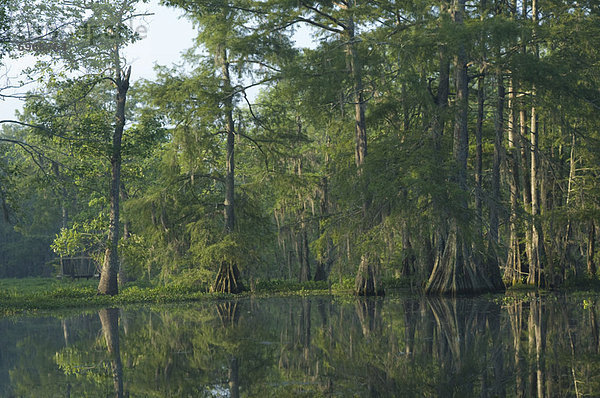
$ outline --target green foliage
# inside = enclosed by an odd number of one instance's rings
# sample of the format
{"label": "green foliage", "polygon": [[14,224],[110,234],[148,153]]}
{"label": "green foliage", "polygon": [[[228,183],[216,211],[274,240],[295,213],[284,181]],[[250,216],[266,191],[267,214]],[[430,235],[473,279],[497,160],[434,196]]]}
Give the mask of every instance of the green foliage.
{"label": "green foliage", "polygon": [[[239,266],[244,279],[296,278],[306,266],[334,280],[351,280],[364,256],[380,266],[383,280],[391,286],[423,286],[445,243],[450,218],[460,222],[462,237],[479,257],[492,255],[501,267],[508,256],[509,227],[501,230],[498,242],[489,242],[492,211],[499,213],[501,225],[510,225],[510,168],[519,168],[515,227],[524,245],[534,220],[542,226],[550,278],[576,278],[583,274],[588,233],[598,222],[600,187],[597,181],[600,148],[597,121],[600,47],[597,9],[588,3],[541,2],[538,22],[505,5],[476,3],[465,12],[464,23],[456,23],[444,3],[351,2],[344,6],[331,2],[170,0],[163,3],[181,9],[197,28],[196,45],[185,54],[185,65],[158,68],[156,81],[140,82],[131,86],[122,154],[122,218],[121,265],[128,278],[149,283],[176,284],[201,291],[207,289],[222,261]],[[47,248],[53,237],[55,254],[103,253],[108,210],[107,192],[115,114],[114,75],[125,66],[113,56],[138,37],[121,18],[132,17],[134,2],[77,2],[71,6],[36,2],[22,6],[22,14],[39,6],[39,14],[29,16],[30,27],[40,27],[45,20],[65,23],[74,29],[56,32],[55,41],[67,47],[64,54],[33,50],[41,60],[59,61],[69,72],[53,74],[50,65],[41,65],[43,89],[29,96],[21,120],[24,126],[4,129],[5,145],[0,163],[0,199],[7,221],[1,225],[0,275],[47,274],[54,258]],[[468,118],[469,150],[466,186],[458,185],[454,131],[457,111],[453,58],[462,47],[467,55],[470,93]],[[506,138],[510,124],[520,134],[520,110],[527,125],[534,105],[539,119],[541,213],[533,218],[526,202],[529,182],[529,127],[518,137],[523,156],[514,160]],[[235,129],[235,230],[229,234],[223,231],[227,141],[230,115]],[[357,107],[354,90],[361,86],[369,153],[358,169],[355,160]],[[495,144],[496,112],[499,82],[505,86],[502,142]],[[294,31],[305,24],[315,40],[309,49],[294,45]],[[492,191],[496,149],[503,172],[499,197]],[[24,18],[11,1],[0,12],[7,24]],[[481,177],[475,155],[478,117],[482,117]],[[439,103],[438,93],[447,82],[450,94],[447,103]],[[480,115],[476,96],[481,76],[484,103]],[[29,253],[26,263],[36,263],[17,270],[19,259]],[[449,61],[449,80],[442,81],[445,62]],[[261,89],[255,97],[250,86]]]}
{"label": "green foliage", "polygon": [[100,214],[98,218],[80,223],[75,222],[69,229],[63,228],[57,236],[51,246],[54,252],[60,256],[74,256],[78,254],[85,253],[93,255],[99,255],[102,249],[106,247],[105,237],[102,231],[106,230],[108,223],[106,214]]}
{"label": "green foliage", "polygon": [[[30,312],[76,308],[82,309],[145,303],[181,303],[189,301],[208,300],[231,297],[230,295],[219,293],[208,293],[210,283],[201,283],[203,277],[198,275],[198,270],[189,270],[181,274],[170,283],[162,285],[153,285],[142,282],[132,282],[124,286],[118,296],[111,297],[97,294],[97,279],[77,280],[49,278],[0,279],[0,315],[11,315]],[[316,281],[301,282],[285,280],[257,280],[253,282],[254,290],[246,294],[255,294],[260,296],[279,295],[311,295],[328,294],[345,295],[351,292],[353,281],[345,278],[342,285],[325,281]]]}

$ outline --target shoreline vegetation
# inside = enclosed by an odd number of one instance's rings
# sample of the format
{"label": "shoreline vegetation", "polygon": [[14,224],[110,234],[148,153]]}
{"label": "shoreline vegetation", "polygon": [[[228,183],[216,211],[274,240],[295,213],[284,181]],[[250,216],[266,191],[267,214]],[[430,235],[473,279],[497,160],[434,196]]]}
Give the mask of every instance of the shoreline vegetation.
{"label": "shoreline vegetation", "polygon": [[160,286],[152,285],[145,282],[126,283],[119,294],[115,296],[97,294],[97,279],[79,280],[52,278],[37,278],[0,279],[0,317],[16,315],[25,313],[49,310],[94,308],[99,307],[121,306],[131,304],[149,304],[180,303],[205,300],[239,298],[251,296],[261,297],[272,295],[309,295],[319,294],[352,295],[352,288],[349,280],[338,283],[318,282],[277,281],[258,281],[251,284],[254,288],[240,294],[233,294],[210,292],[203,286],[186,286],[178,284],[167,284]]}
{"label": "shoreline vegetation", "polygon": [[[105,304],[145,300],[170,300],[207,295],[204,291],[240,293],[254,280],[338,281],[353,277],[349,286],[357,296],[381,296],[386,278],[403,277],[407,286],[432,296],[495,294],[522,282],[536,289],[555,289],[584,276],[600,278],[600,9],[597,1],[507,1],[378,2],[121,0],[24,1],[5,0],[0,5],[0,60],[8,65],[26,55],[37,62],[22,74],[23,87],[0,86],[23,100],[22,112],[0,121],[0,276],[16,278],[62,274],[78,277],[100,274],[99,284],[34,296],[7,295],[21,307],[54,305],[63,298]],[[159,3],[182,15],[193,27],[193,45],[171,64],[157,65],[151,78],[143,79],[143,69],[127,61],[126,48],[142,39],[158,45],[139,25],[147,10],[167,27],[165,9],[151,10]],[[119,281],[175,282],[176,287],[122,286]],[[95,298],[96,291],[118,299]]]}
{"label": "shoreline vegetation", "polygon": [[[205,287],[168,284],[158,286],[142,282],[126,283],[119,294],[115,296],[97,294],[97,279],[81,280],[36,277],[19,279],[0,279],[0,318],[4,317],[30,314],[34,315],[44,311],[65,310],[81,310],[106,307],[117,307],[136,304],[173,304],[208,300],[294,296],[303,296],[326,295],[342,297],[354,297],[353,282],[350,278],[335,282],[327,281],[316,281],[301,282],[290,280],[259,280],[248,283],[249,289],[241,294],[228,294],[208,291]],[[553,291],[563,291],[583,293],[600,293],[600,281],[589,279],[578,279],[556,290],[540,290],[528,285],[517,285],[510,288],[503,294],[496,294],[492,296],[502,296],[502,301],[531,292],[546,293]],[[421,289],[412,285],[409,279],[388,279],[383,284],[389,295],[421,295]]]}

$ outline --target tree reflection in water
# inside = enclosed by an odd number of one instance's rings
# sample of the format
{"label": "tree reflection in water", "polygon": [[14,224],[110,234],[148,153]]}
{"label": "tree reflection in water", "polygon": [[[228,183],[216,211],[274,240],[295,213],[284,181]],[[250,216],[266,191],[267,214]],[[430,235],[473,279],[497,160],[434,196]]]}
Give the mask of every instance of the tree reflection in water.
{"label": "tree reflection in water", "polygon": [[0,340],[4,349],[0,358],[0,396],[32,397],[36,396],[222,397],[350,396],[373,397],[396,396],[418,397],[437,396],[525,397],[590,396],[600,391],[600,343],[596,297],[576,298],[530,294],[521,298],[506,298],[496,301],[480,298],[460,299],[394,298],[389,296],[384,299],[333,299],[326,297],[247,299],[201,303],[192,305],[156,307],[152,309],[101,310],[99,315],[89,314],[59,319],[49,317],[0,320]]}
{"label": "tree reflection in water", "polygon": [[119,342],[119,309],[114,308],[100,310],[99,315],[106,344],[110,360],[114,387],[115,397],[118,398],[123,398],[123,368],[121,358]]}
{"label": "tree reflection in water", "polygon": [[[239,325],[239,320],[238,301],[226,301],[221,303],[216,304],[216,308],[221,324],[223,331],[223,335],[228,335],[231,330],[235,330]],[[231,352],[228,361],[228,373],[229,395],[232,398],[239,398],[239,363],[235,352]]]}

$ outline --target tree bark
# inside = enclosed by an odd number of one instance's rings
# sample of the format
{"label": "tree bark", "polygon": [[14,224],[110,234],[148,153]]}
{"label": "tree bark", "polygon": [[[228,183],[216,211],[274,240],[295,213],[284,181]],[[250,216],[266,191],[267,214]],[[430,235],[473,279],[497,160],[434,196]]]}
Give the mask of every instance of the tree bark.
{"label": "tree bark", "polygon": [[595,279],[597,276],[597,268],[594,257],[595,253],[595,242],[596,238],[595,229],[595,224],[592,219],[589,223],[588,239],[587,246],[587,266],[588,276]]}
{"label": "tree bark", "polygon": [[483,234],[482,222],[483,218],[483,206],[482,201],[483,197],[482,178],[483,173],[482,168],[482,160],[483,156],[482,143],[483,130],[484,108],[484,103],[485,99],[484,94],[484,70],[483,66],[480,70],[480,77],[478,78],[477,89],[477,123],[475,133],[476,131],[476,148],[475,171],[475,205],[477,218],[478,222],[479,232]]}
{"label": "tree bark", "polygon": [[[438,89],[435,99],[436,108],[434,112],[432,124],[432,140],[434,156],[437,159],[442,158],[441,145],[441,141],[444,131],[446,115],[448,104],[450,81],[450,64],[447,47],[444,45],[440,45],[439,52],[439,80]],[[433,252],[433,262],[428,264],[428,271],[432,271],[435,263],[439,261],[443,254],[448,232],[447,219],[447,215],[444,210],[445,206],[446,197],[432,197],[436,211],[436,225],[434,227],[430,245]],[[440,169],[440,163],[434,163],[434,178],[443,175]],[[441,13],[448,13],[447,0],[442,0],[441,5]]]}
{"label": "tree bark", "polygon": [[562,281],[565,281],[567,277],[567,268],[571,268],[573,272],[573,276],[577,278],[577,267],[568,261],[569,253],[571,249],[572,221],[569,210],[571,202],[571,195],[576,172],[575,161],[575,153],[576,137],[573,131],[571,135],[572,140],[569,161],[569,171],[567,188],[566,203],[565,203],[567,211],[567,223],[564,236],[562,240],[562,245],[559,265],[562,270]]}
{"label": "tree bark", "polygon": [[[480,36],[480,48],[482,60],[479,70],[480,74],[477,81],[477,122],[475,131],[476,139],[475,179],[475,205],[477,221],[477,225],[480,234],[483,234],[483,186],[483,172],[482,168],[483,152],[482,146],[483,126],[484,115],[485,95],[484,86],[486,69],[485,65],[486,59],[486,49],[484,32]],[[484,21],[486,13],[486,0],[480,0],[480,20]]]}
{"label": "tree bark", "polygon": [[539,287],[544,285],[543,264],[543,243],[541,235],[541,230],[538,218],[540,213],[539,202],[538,179],[538,143],[537,120],[536,109],[534,105],[531,110],[531,128],[530,132],[531,140],[531,170],[530,174],[531,194],[531,214],[532,218],[531,235],[531,256],[529,266],[528,284],[534,285]]}
{"label": "tree bark", "polygon": [[409,225],[408,219],[405,217],[402,221],[402,227],[401,231],[402,235],[402,248],[403,252],[402,261],[401,272],[401,276],[406,277],[412,276],[415,272],[415,260],[416,260],[411,242],[410,236]]}
{"label": "tree bark", "polygon": [[[436,259],[432,273],[425,289],[426,294],[455,294],[499,291],[504,289],[498,269],[482,267],[481,262],[472,251],[470,245],[465,239],[468,234],[468,221],[465,216],[468,212],[467,160],[468,156],[468,90],[467,57],[465,45],[461,43],[454,60],[456,77],[456,98],[454,128],[453,155],[456,166],[456,173],[454,181],[458,189],[457,197],[451,198],[457,202],[462,214],[450,214],[450,224],[449,233],[442,255]],[[465,10],[465,0],[456,0],[454,14],[454,23],[462,26]]]}
{"label": "tree bark", "polygon": [[239,272],[237,266],[229,261],[222,261],[219,266],[219,269],[215,281],[210,291],[216,292],[234,294],[240,293],[245,290],[243,285],[240,280]]}
{"label": "tree bark", "polygon": [[[355,111],[355,163],[357,167],[359,176],[362,176],[362,168],[367,155],[367,131],[365,115],[365,103],[363,94],[362,65],[360,61],[356,47],[355,27],[354,18],[350,13],[344,34],[347,41],[346,48],[346,57],[348,66],[351,74],[353,85],[353,99]],[[378,284],[377,271],[378,263],[370,260],[368,254],[363,254],[361,260],[356,277],[355,289],[355,293],[359,295],[367,295],[380,294],[384,291]],[[363,214],[366,218],[367,209],[369,204],[367,181],[361,188],[361,193],[363,196]],[[344,5],[350,12],[355,5],[355,0],[350,0]]]}
{"label": "tree bark", "polygon": [[234,201],[235,153],[235,127],[233,117],[233,88],[232,90],[229,68],[229,63],[227,59],[227,51],[223,49],[221,55],[221,64],[223,84],[226,91],[224,102],[226,126],[226,166],[225,189],[224,211],[225,227],[226,234],[233,233],[235,224]]}
{"label": "tree bark", "polygon": [[304,221],[302,223],[302,229],[300,233],[299,251],[300,267],[300,276],[299,278],[300,282],[305,282],[311,280],[311,276],[309,246],[306,228]]}
{"label": "tree bark", "polygon": [[[333,262],[332,244],[331,239],[327,237],[325,253],[321,252],[321,258],[317,263],[314,278],[315,281],[323,281],[328,279],[331,266]],[[329,206],[328,177],[323,177],[321,181],[322,195],[320,206],[321,218],[324,219],[329,215]],[[322,236],[324,232],[320,222],[319,225],[319,235]],[[328,157],[326,154],[325,159],[325,163],[328,164]]]}
{"label": "tree bark", "polygon": [[[500,187],[500,169],[503,153],[504,113],[505,90],[503,80],[503,74],[500,70],[496,72],[497,86],[497,98],[495,124],[495,136],[493,162],[492,175],[492,198],[490,202],[490,231],[489,235],[490,241],[490,245],[494,249],[499,243],[499,210],[501,198]],[[497,256],[495,258],[497,262]]]}
{"label": "tree bark", "polygon": [[[345,34],[348,42],[346,46],[347,60],[353,83],[353,97],[355,112],[355,163],[359,169],[363,164],[367,155],[367,133],[365,115],[365,104],[363,96],[362,67],[356,47],[355,36],[355,24],[352,16],[350,16]],[[350,0],[348,9],[352,7],[354,0]]]}
{"label": "tree bark", "polygon": [[[118,283],[121,288],[128,281],[128,277],[127,273],[125,269],[125,261],[121,255],[120,261],[120,265],[118,275]],[[131,226],[130,222],[125,215],[123,222],[123,241],[126,242],[130,238],[131,234],[130,230]],[[120,196],[120,200],[125,201],[129,199],[128,193],[123,183],[121,183]]]}
{"label": "tree bark", "polygon": [[385,294],[378,276],[379,264],[374,264],[367,256],[363,255],[359,266],[357,275],[355,279],[355,294],[361,296],[382,296]]}
{"label": "tree bark", "polygon": [[[221,69],[223,85],[225,98],[223,102],[225,115],[226,143],[226,165],[225,188],[224,211],[224,227],[226,235],[233,234],[235,226],[234,186],[235,166],[235,128],[233,116],[233,89],[231,83],[227,50],[223,47],[218,50],[217,59],[218,65]],[[244,290],[244,287],[239,279],[239,271],[236,262],[226,261],[222,261],[219,266],[216,278],[212,288],[213,291],[237,294]]]}
{"label": "tree bark", "polygon": [[[540,210],[539,206],[538,175],[539,170],[538,125],[537,110],[534,104],[531,109],[531,126],[530,130],[531,144],[531,214],[532,218],[531,239],[531,254],[528,280],[528,284],[534,285],[539,287],[545,285],[544,272],[543,268],[544,260],[544,252],[543,237],[539,218]],[[538,22],[537,0],[532,0],[532,21],[536,26]],[[532,98],[536,101],[536,89],[534,85],[532,89]],[[535,56],[539,58],[539,51],[536,44],[534,47]],[[533,37],[536,38],[536,32],[534,27]]]}
{"label": "tree bark", "polygon": [[[432,125],[432,130],[434,150],[436,152],[440,152],[441,140],[444,129],[444,115],[448,106],[449,91],[450,85],[450,61],[448,55],[448,51],[446,46],[442,44],[439,49],[439,79],[438,90],[435,97],[436,111],[434,114],[434,119]],[[441,13],[444,14],[448,12],[447,2],[446,0],[442,0],[441,5]]]}
{"label": "tree bark", "polygon": [[510,163],[511,173],[509,177],[510,210],[509,229],[510,235],[509,239],[508,256],[505,269],[504,280],[513,285],[521,281],[522,270],[521,259],[520,238],[517,227],[519,206],[520,157],[520,139],[517,134],[516,129],[517,122],[516,115],[516,93],[517,89],[515,79],[511,76],[509,79],[509,101],[508,105],[509,109],[508,130],[508,145],[510,156]]}
{"label": "tree bark", "polygon": [[120,205],[119,201],[120,197],[121,165],[122,140],[125,123],[125,109],[131,71],[131,66],[124,71],[117,70],[115,82],[117,91],[116,100],[115,128],[112,139],[111,170],[110,207],[110,219],[108,239],[108,243],[105,254],[98,290],[98,294],[109,295],[114,295],[118,294],[118,282],[119,260],[118,247],[120,231]]}

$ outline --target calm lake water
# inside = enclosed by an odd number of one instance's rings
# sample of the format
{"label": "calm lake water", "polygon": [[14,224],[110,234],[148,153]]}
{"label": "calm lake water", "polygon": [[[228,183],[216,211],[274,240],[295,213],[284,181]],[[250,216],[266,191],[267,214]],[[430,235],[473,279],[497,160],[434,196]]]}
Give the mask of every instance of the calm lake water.
{"label": "calm lake water", "polygon": [[47,316],[0,319],[0,397],[296,397],[424,397],[428,396],[485,397],[507,396],[542,397],[600,396],[600,343],[598,323],[597,297],[553,296],[540,298],[533,294],[523,299],[438,299],[389,297],[375,300],[333,299],[328,297],[249,299],[139,308],[108,309],[71,316]]}

